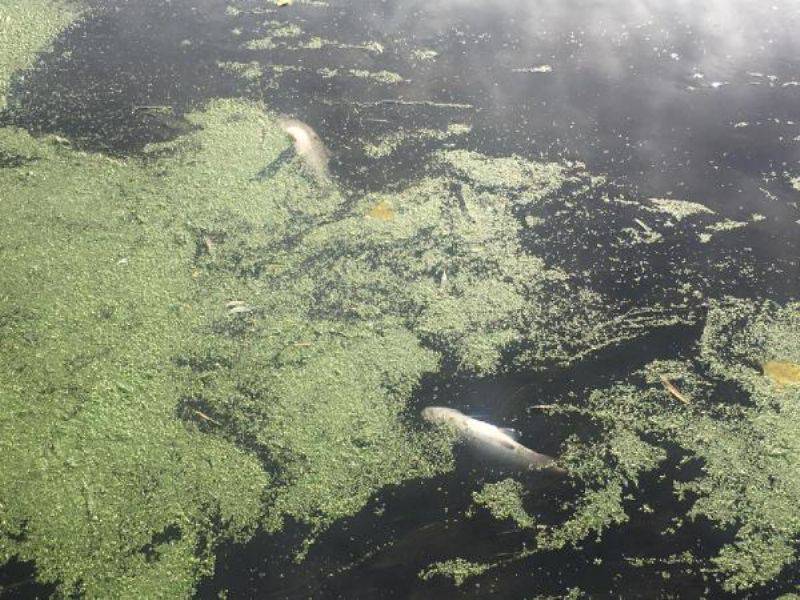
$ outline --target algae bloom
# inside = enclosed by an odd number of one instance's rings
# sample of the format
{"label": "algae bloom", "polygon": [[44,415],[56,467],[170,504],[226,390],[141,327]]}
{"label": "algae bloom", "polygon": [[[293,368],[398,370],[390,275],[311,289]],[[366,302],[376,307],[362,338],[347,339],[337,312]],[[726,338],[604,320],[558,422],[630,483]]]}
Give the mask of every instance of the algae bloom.
{"label": "algae bloom", "polygon": [[[451,37],[418,39],[384,31],[360,12],[352,22],[371,31],[334,32],[350,8],[313,0],[221,3],[7,0],[0,3],[0,258],[0,595],[31,583],[35,595],[96,598],[179,598],[235,595],[233,584],[251,585],[243,595],[336,593],[343,578],[368,584],[397,569],[409,594],[503,593],[519,579],[527,597],[580,597],[578,585],[604,596],[622,582],[680,579],[731,597],[797,590],[800,526],[800,310],[796,290],[779,287],[791,278],[796,239],[777,227],[778,191],[797,195],[795,175],[765,174],[756,190],[773,203],[740,211],[686,189],[691,201],[672,199],[672,175],[660,172],[647,192],[615,183],[592,148],[593,168],[566,156],[560,129],[551,152],[541,138],[561,118],[571,57],[539,50],[525,60],[552,60],[551,65],[466,69],[452,61],[492,40],[456,26]],[[462,432],[479,430],[529,465],[553,461],[464,413],[478,405],[512,426],[519,421],[567,471],[548,489],[528,468],[501,474],[453,451],[458,438],[424,424],[458,417]],[[402,569],[381,560],[401,544],[403,530],[437,532],[429,547],[412,549]],[[540,129],[504,109],[518,87],[543,118]],[[258,543],[272,549],[241,581],[224,577]],[[456,83],[473,71],[502,78],[471,96]],[[112,61],[132,48],[155,61],[127,64],[129,74]],[[104,36],[120,13],[142,28]],[[77,98],[102,117],[88,127],[75,108]],[[279,108],[324,125],[325,141],[304,121],[280,116]],[[762,229],[785,243],[778,258],[770,256]],[[296,588],[280,586],[293,567],[303,574]],[[567,132],[580,129],[580,109],[569,114]],[[99,139],[95,126],[129,141]],[[142,113],[170,115],[142,126]],[[510,47],[542,34],[500,42]],[[648,144],[625,137],[625,149]],[[757,128],[729,127],[737,137]],[[429,403],[459,407],[421,411]],[[650,546],[625,545],[640,535]],[[747,187],[738,177],[726,190]],[[525,131],[505,131],[512,120]]]}

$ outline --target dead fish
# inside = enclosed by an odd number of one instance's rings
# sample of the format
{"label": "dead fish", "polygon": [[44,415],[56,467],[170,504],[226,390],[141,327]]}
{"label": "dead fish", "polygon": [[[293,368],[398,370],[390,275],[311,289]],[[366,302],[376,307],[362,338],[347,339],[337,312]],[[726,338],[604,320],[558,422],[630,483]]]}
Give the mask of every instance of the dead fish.
{"label": "dead fish", "polygon": [[468,416],[455,409],[437,406],[423,408],[421,414],[424,419],[434,424],[453,427],[462,439],[472,448],[482,452],[486,452],[498,458],[503,462],[523,470],[543,468],[549,468],[555,471],[562,472],[564,471],[555,465],[555,459],[549,456],[538,453],[517,442],[511,435],[511,430],[503,429],[486,422]]}
{"label": "dead fish", "polygon": [[317,133],[307,124],[299,120],[288,117],[280,117],[277,124],[293,139],[295,152],[299,156],[310,172],[319,183],[328,183],[330,179],[328,166],[330,155],[328,150]]}

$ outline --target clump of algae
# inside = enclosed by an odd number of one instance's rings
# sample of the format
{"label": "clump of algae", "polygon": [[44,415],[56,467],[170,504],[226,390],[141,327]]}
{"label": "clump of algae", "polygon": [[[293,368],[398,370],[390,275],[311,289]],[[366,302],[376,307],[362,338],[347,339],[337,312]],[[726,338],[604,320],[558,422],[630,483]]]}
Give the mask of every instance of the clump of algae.
{"label": "clump of algae", "polygon": [[461,586],[464,582],[473,577],[480,575],[492,567],[492,564],[487,564],[474,562],[461,558],[448,560],[435,563],[420,573],[420,577],[424,580],[429,580],[436,576],[443,576],[451,578],[456,586]]}
{"label": "clump of algae", "polygon": [[0,61],[0,110],[5,108],[9,81],[14,73],[31,66],[37,53],[47,46],[56,36],[73,22],[80,15],[81,7],[78,3],[56,0],[9,0],[0,4]]}
{"label": "clump of algae", "polygon": [[[569,357],[592,346],[573,342],[587,322],[572,305],[593,296],[586,290],[574,290],[561,274],[520,249],[516,236],[522,226],[504,196],[465,181],[455,192],[444,178],[430,178],[390,196],[375,194],[346,203],[334,187],[321,189],[290,161],[265,182],[255,176],[290,146],[279,127],[258,105],[220,100],[187,117],[196,130],[184,139],[148,147],[143,160],[113,161],[7,128],[2,130],[2,150],[33,160],[23,167],[3,169],[0,178],[15,200],[2,206],[6,216],[26,225],[3,233],[3,313],[4,393],[10,397],[4,421],[3,556],[36,560],[40,578],[93,595],[189,594],[197,579],[211,568],[216,540],[248,536],[258,525],[277,532],[288,518],[308,526],[310,539],[334,520],[357,512],[379,488],[413,477],[426,477],[450,467],[450,440],[406,427],[404,409],[422,375],[437,370],[446,355],[466,371],[492,372],[502,367],[504,349],[522,338],[537,342],[528,366]],[[396,217],[388,221],[363,216],[381,201],[391,202]],[[522,190],[534,199],[541,179]],[[229,312],[231,300],[248,307],[248,311]]]}
{"label": "clump of algae", "polygon": [[443,130],[439,130],[427,128],[423,128],[410,131],[400,131],[385,135],[374,143],[365,144],[364,149],[366,155],[372,158],[380,158],[389,156],[405,143],[412,142],[420,142],[430,140],[436,140],[443,141],[455,136],[461,136],[469,133],[472,129],[469,125],[457,123],[453,123]]}
{"label": "clump of algae", "polygon": [[651,198],[650,201],[654,210],[668,214],[672,216],[679,221],[691,216],[699,214],[714,214],[714,211],[702,204],[697,202],[667,198]]}
{"label": "clump of algae", "polygon": [[508,478],[496,483],[485,484],[481,490],[473,493],[473,499],[476,505],[487,508],[494,517],[499,520],[511,519],[519,528],[533,528],[536,523],[535,518],[526,511],[524,504],[525,489],[521,483],[511,478]]}

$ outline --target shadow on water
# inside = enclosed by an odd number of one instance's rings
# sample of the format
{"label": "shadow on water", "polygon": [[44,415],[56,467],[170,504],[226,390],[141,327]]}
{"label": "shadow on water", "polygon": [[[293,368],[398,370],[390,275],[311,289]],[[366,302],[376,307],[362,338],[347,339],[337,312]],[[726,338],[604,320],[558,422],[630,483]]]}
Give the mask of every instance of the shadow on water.
{"label": "shadow on water", "polygon": [[15,558],[0,567],[0,600],[11,600],[17,598],[32,599],[42,599],[51,597],[55,592],[56,588],[55,584],[48,585],[39,583],[36,579],[36,571],[35,564],[31,561],[21,561]]}

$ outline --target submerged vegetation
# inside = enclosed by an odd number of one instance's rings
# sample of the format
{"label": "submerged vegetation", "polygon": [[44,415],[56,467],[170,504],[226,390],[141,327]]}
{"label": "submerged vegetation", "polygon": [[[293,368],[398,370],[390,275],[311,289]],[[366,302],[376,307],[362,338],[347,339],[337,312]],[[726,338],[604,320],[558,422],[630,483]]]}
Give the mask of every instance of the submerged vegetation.
{"label": "submerged vegetation", "polygon": [[[380,489],[416,478],[429,478],[453,468],[452,440],[414,424],[408,408],[425,375],[480,376],[564,366],[664,325],[693,322],[714,278],[728,265],[683,266],[679,285],[654,279],[647,252],[674,246],[701,230],[719,235],[747,225],[724,219],[700,203],[664,199],[645,202],[607,194],[583,165],[442,148],[432,154],[420,179],[397,190],[355,194],[319,182],[291,155],[292,143],[265,105],[239,100],[215,100],[186,116],[190,132],[174,141],[150,145],[136,158],[120,159],[83,152],[58,136],[36,137],[11,125],[0,128],[0,215],[5,223],[0,242],[0,561],[33,561],[40,581],[55,583],[60,594],[93,597],[186,597],[211,570],[219,543],[246,540],[258,530],[276,534],[291,523],[303,530],[304,542],[294,551],[299,561],[326,527],[361,510]],[[529,534],[529,543],[502,563],[578,545],[628,521],[632,509],[647,511],[637,495],[641,478],[695,464],[698,472],[662,482],[689,509],[663,530],[665,538],[703,518],[729,537],[702,568],[714,573],[729,592],[753,589],[797,567],[800,434],[800,306],[725,297],[711,301],[699,349],[693,356],[657,361],[589,397],[550,409],[591,422],[590,432],[566,439],[562,456],[573,490],[555,524],[526,509],[526,486],[510,477],[473,493],[474,507]],[[74,5],[28,0],[5,3],[0,15],[0,48],[0,93],[77,14]],[[421,576],[447,575],[458,585],[501,564],[451,558],[432,564]],[[422,129],[370,145],[376,158],[390,155],[404,139],[438,143],[468,133],[467,125],[443,130]],[[594,285],[606,268],[651,290],[631,300],[617,301]],[[550,248],[602,254],[589,270],[552,259]],[[394,85],[403,78],[389,71],[347,71],[351,76]],[[252,81],[259,80],[260,64],[225,63],[224,67]],[[275,22],[269,40],[298,37],[301,31]],[[629,265],[620,259],[622,247],[635,252]],[[376,55],[384,49],[373,44],[358,48]]]}

